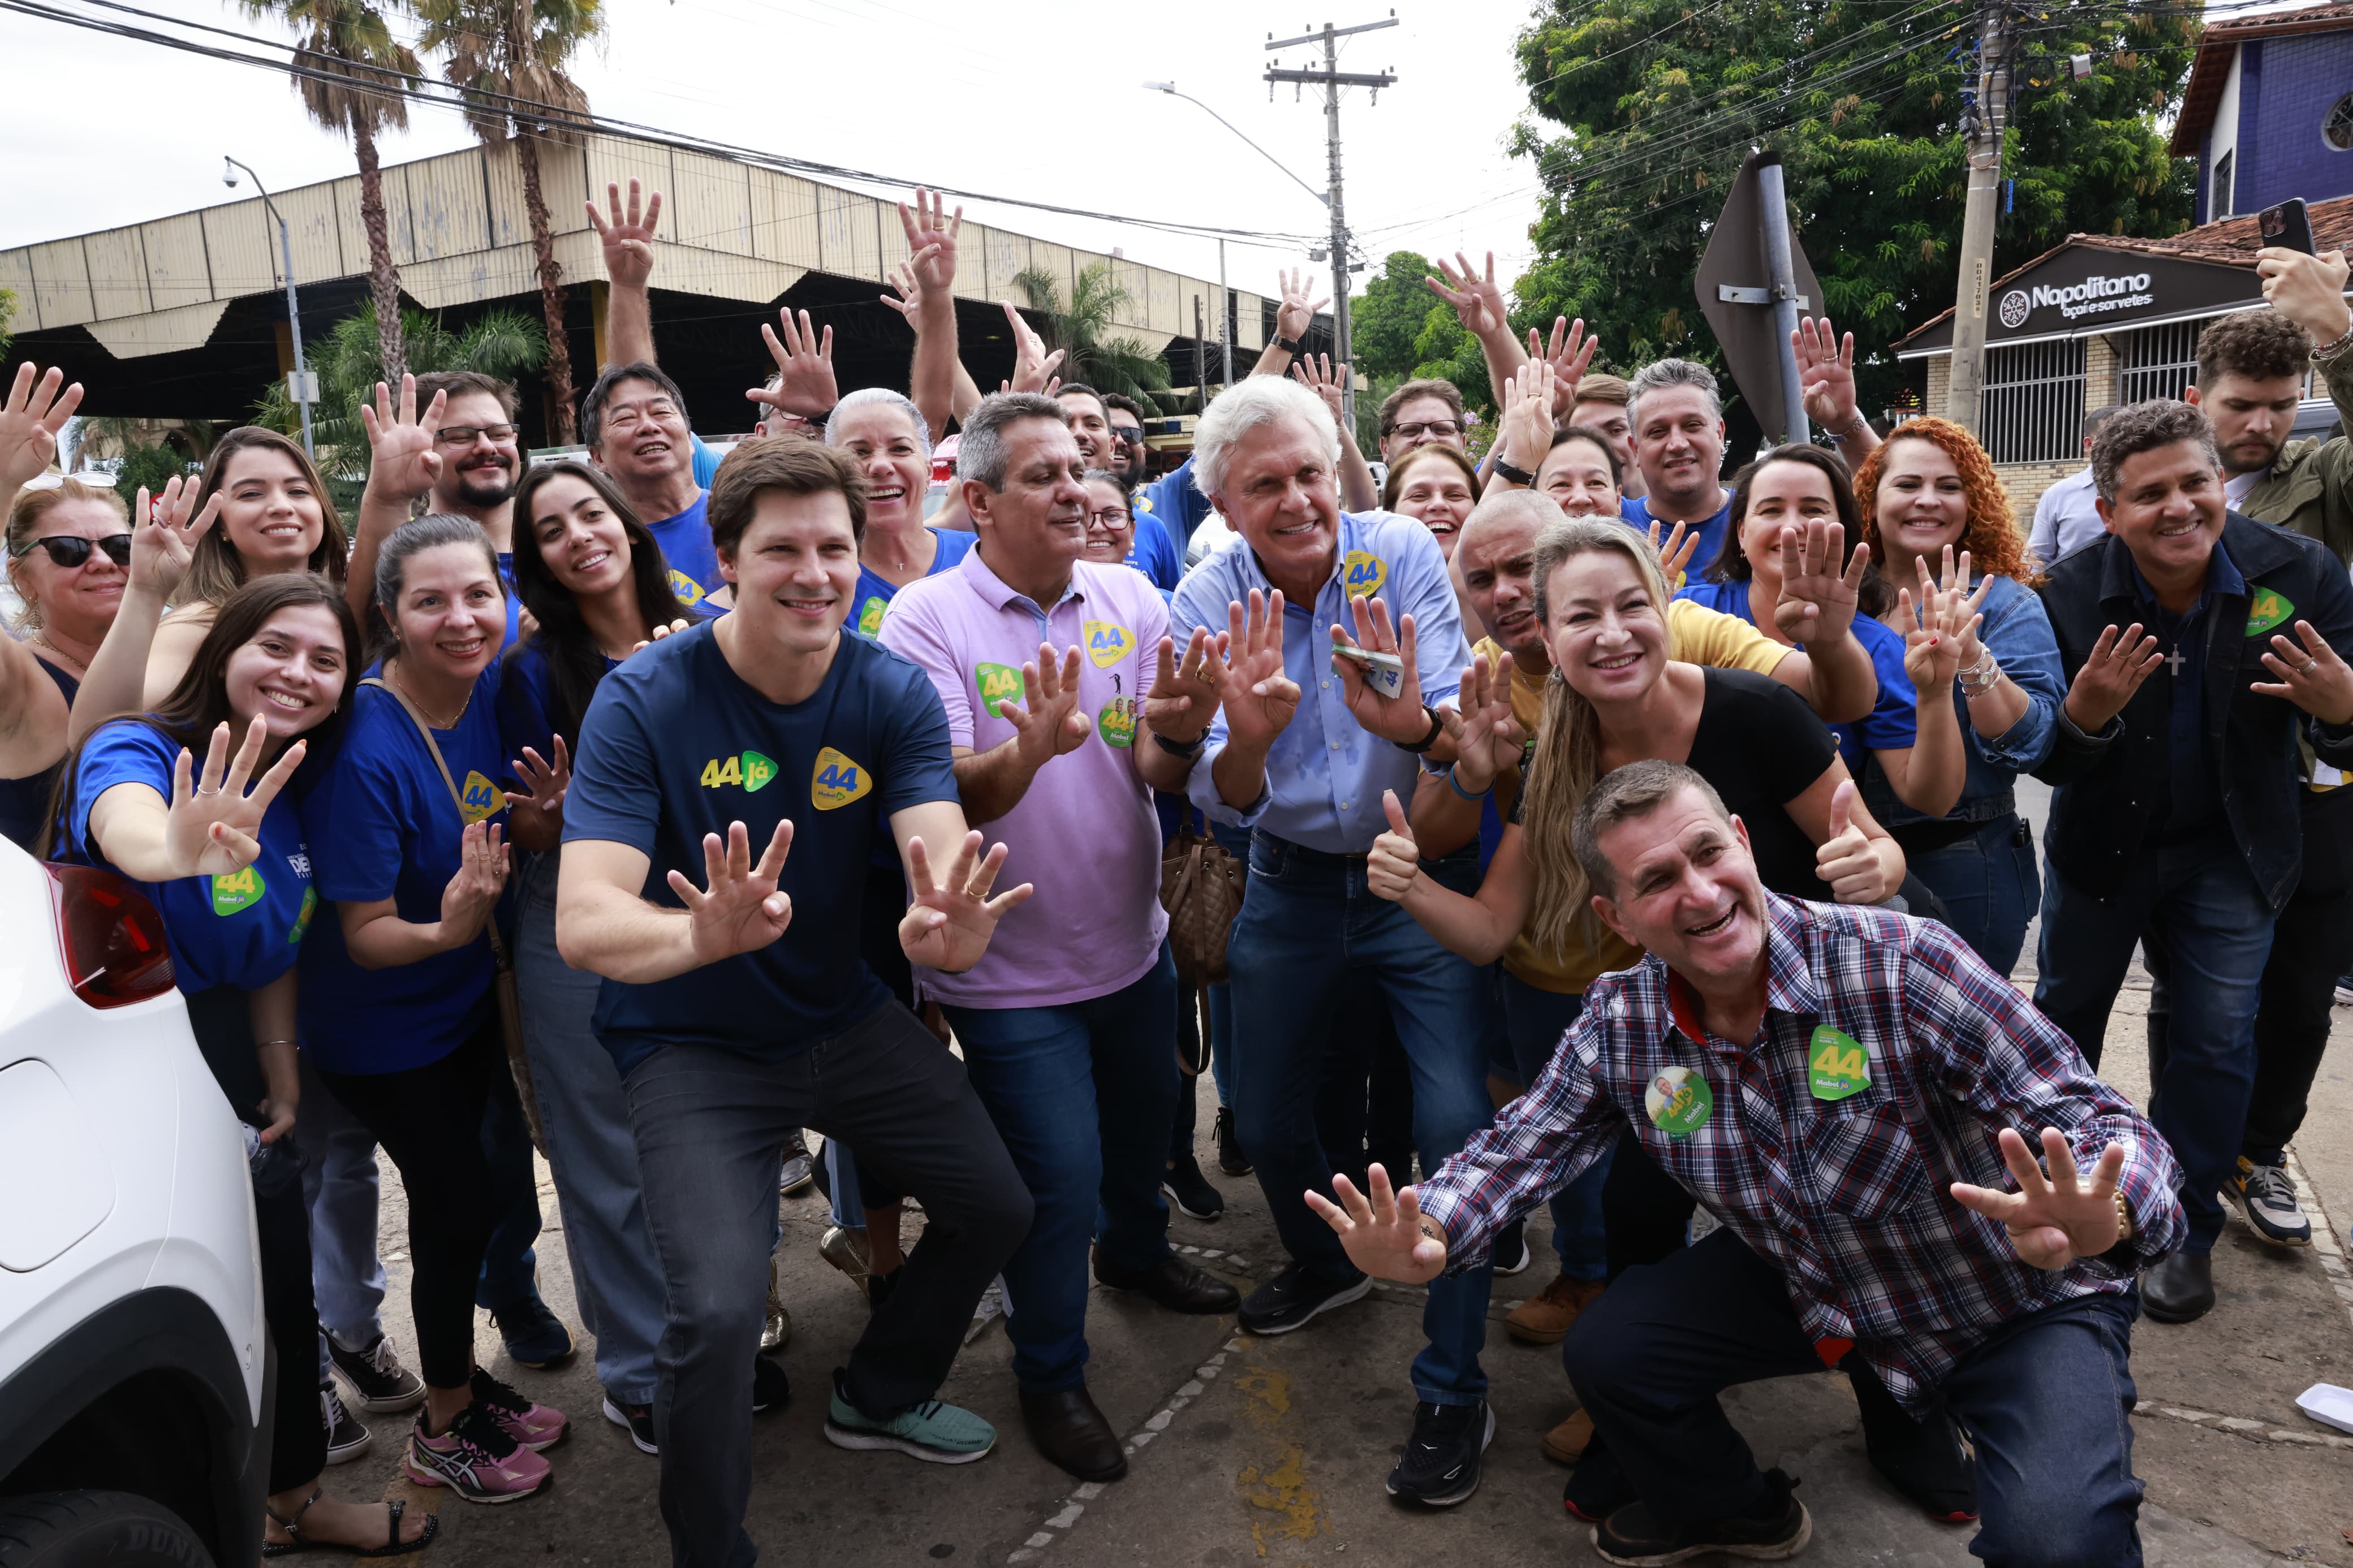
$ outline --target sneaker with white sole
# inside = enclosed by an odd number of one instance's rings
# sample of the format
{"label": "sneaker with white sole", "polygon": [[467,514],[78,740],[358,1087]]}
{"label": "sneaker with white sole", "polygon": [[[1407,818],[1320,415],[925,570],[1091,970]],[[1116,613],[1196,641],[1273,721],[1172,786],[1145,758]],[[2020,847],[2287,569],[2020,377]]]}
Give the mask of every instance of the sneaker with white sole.
{"label": "sneaker with white sole", "polygon": [[553,1484],[552,1466],[543,1457],[519,1444],[480,1401],[460,1412],[444,1434],[429,1435],[426,1410],[417,1412],[402,1468],[408,1479],[423,1487],[448,1487],[464,1501],[492,1505],[512,1503],[547,1490]]}
{"label": "sneaker with white sole", "polygon": [[348,1349],[330,1332],[326,1337],[332,1365],[350,1388],[359,1407],[370,1413],[384,1414],[407,1411],[425,1402],[427,1390],[418,1375],[404,1367],[389,1340],[380,1332],[368,1346],[357,1350]]}
{"label": "sneaker with white sole", "polygon": [[1292,1263],[1246,1298],[1239,1308],[1240,1325],[1257,1335],[1274,1335],[1297,1330],[1323,1312],[1359,1300],[1372,1290],[1371,1276],[1358,1272],[1350,1282],[1333,1284],[1317,1281],[1304,1264]]}
{"label": "sneaker with white sole", "polygon": [[518,1390],[479,1368],[471,1375],[470,1389],[477,1406],[487,1407],[493,1418],[517,1443],[534,1452],[542,1452],[562,1442],[568,1430],[568,1417],[559,1410],[535,1403]]}
{"label": "sneaker with white sole", "polygon": [[936,1400],[923,1402],[884,1421],[869,1417],[849,1403],[837,1389],[831,1399],[824,1429],[827,1439],[840,1447],[856,1450],[896,1450],[924,1461],[941,1464],[965,1464],[981,1458],[993,1447],[997,1433],[990,1424],[974,1413]]}
{"label": "sneaker with white sole", "polygon": [[608,1393],[603,1397],[602,1413],[606,1419],[623,1429],[638,1450],[647,1455],[659,1457],[659,1449],[656,1439],[650,1405],[628,1405],[618,1402]]}
{"label": "sneaker with white sole", "polygon": [[351,1414],[331,1382],[320,1389],[322,1425],[327,1432],[326,1463],[331,1466],[356,1460],[372,1447],[373,1435],[370,1429]]}
{"label": "sneaker with white sole", "polygon": [[2281,1165],[2256,1164],[2243,1155],[2238,1159],[2236,1172],[2227,1182],[2228,1194],[2237,1202],[2251,1228],[2264,1240],[2282,1247],[2307,1247],[2312,1241],[2310,1219],[2303,1214],[2293,1181]]}
{"label": "sneaker with white sole", "polygon": [[1482,1400],[1465,1405],[1418,1402],[1409,1437],[1387,1481],[1388,1493],[1427,1507],[1452,1506],[1468,1499],[1480,1488],[1482,1453],[1492,1441],[1497,1426],[1491,1407]]}

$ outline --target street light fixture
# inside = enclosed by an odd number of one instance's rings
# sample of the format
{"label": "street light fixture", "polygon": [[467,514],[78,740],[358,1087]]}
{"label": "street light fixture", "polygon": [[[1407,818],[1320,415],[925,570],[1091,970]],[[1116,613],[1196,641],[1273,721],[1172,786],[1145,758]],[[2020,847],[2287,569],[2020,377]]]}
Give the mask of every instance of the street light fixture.
{"label": "street light fixture", "polygon": [[300,409],[304,452],[315,459],[311,415],[316,390],[306,365],[300,322],[297,287],[291,258],[290,228],[257,174],[246,163],[225,155],[224,185],[233,189],[238,184],[237,170],[251,179],[269,215],[276,220],[280,233],[282,266],[294,364],[291,388]]}

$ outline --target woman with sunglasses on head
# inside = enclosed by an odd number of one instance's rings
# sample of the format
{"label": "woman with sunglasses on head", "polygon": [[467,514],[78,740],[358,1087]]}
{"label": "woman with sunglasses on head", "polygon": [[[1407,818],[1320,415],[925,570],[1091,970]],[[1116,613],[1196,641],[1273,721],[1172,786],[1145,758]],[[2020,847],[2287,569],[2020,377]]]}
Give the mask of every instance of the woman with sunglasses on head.
{"label": "woman with sunglasses on head", "polygon": [[466,1501],[502,1504],[544,1490],[552,1475],[539,1451],[563,1439],[566,1419],[479,1369],[473,1359],[476,1289],[493,1229],[512,1196],[484,1147],[485,1111],[514,1096],[494,985],[508,860],[503,837],[508,766],[496,713],[506,598],[489,538],[472,520],[432,514],[396,529],[378,553],[374,645],[383,662],[359,689],[335,764],[302,805],[321,895],[332,907],[304,947],[300,998],[302,1048],[334,1097],[371,1131],[399,1170],[408,1196],[413,1308],[426,1396],[411,1433],[403,1470],[419,1485],[450,1487]]}
{"label": "woman with sunglasses on head", "polygon": [[163,494],[174,499],[174,525],[191,543],[185,574],[170,587],[172,612],[131,647],[102,648],[79,696],[73,729],[77,738],[112,715],[152,706],[175,687],[222,603],[248,580],[281,573],[315,572],[342,585],[349,546],[344,529],[314,465],[299,444],[272,430],[248,425],[231,430],[213,447],[198,480],[187,487],[175,478]]}
{"label": "woman with sunglasses on head", "polygon": [[107,721],[78,745],[64,772],[49,853],[116,872],[138,884],[162,917],[192,1031],[213,1077],[244,1129],[251,1173],[266,1320],[280,1368],[272,1412],[265,1557],[319,1547],[381,1558],[421,1550],[438,1526],[429,1512],[406,1518],[406,1504],[330,1500],[321,1490],[328,1441],[318,1397],[306,1376],[318,1342],[308,1224],[292,1140],[301,1092],[295,1058],[297,958],[318,907],[296,795],[307,782],[306,757],[330,753],[343,724],[360,639],[348,608],[335,586],[307,574],[264,578],[237,591],[220,608],[180,683],[153,712]]}
{"label": "woman with sunglasses on head", "polygon": [[[1915,872],[1942,900],[1948,922],[1989,965],[2007,974],[2020,957],[2026,928],[2040,905],[2040,885],[2030,828],[2015,809],[2014,780],[2049,755],[2066,691],[2057,646],[2004,486],[1981,446],[1965,429],[1942,418],[1907,420],[1862,460],[1854,484],[1864,538],[1891,582],[1919,584],[1918,592],[1964,595],[1982,621],[1963,632],[1951,700],[1965,742],[1966,780],[1957,803],[1942,816],[1912,809],[1898,799],[1888,776],[1875,767],[1865,775],[1864,794],[1905,847]],[[1899,633],[1901,611],[1883,616]]]}
{"label": "woman with sunglasses on head", "polygon": [[634,1139],[618,1071],[593,1031],[599,978],[565,963],[555,945],[555,911],[564,801],[582,719],[601,679],[634,651],[699,616],[676,597],[661,551],[609,479],[587,464],[567,459],[532,468],[514,494],[513,581],[533,628],[502,660],[497,710],[504,754],[522,790],[509,794],[512,843],[526,852],[518,875],[515,961],[525,1041],[582,1320],[594,1336],[604,1412],[644,1451],[653,1453],[654,1353],[666,1323],[666,1288],[644,1217]]}

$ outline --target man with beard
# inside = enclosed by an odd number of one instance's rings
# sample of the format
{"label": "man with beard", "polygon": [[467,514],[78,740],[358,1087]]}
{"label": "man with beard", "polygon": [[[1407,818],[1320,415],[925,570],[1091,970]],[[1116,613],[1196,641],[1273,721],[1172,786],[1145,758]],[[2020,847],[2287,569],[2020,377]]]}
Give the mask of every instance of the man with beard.
{"label": "man with beard", "polygon": [[520,600],[512,595],[512,498],[525,468],[516,417],[520,400],[512,384],[473,371],[431,372],[414,377],[414,405],[406,388],[390,420],[365,411],[373,453],[346,579],[354,608],[365,625],[373,599],[375,559],[381,542],[415,513],[421,500],[427,512],[467,517],[482,526],[498,555],[499,571],[511,588],[507,603],[509,645],[517,637]]}
{"label": "man with beard", "polygon": [[1102,395],[1114,444],[1112,461],[1105,467],[1132,489],[1145,478],[1146,459],[1143,431],[1143,409],[1134,399],[1113,393]]}
{"label": "man with beard", "polygon": [[[2353,555],[2353,440],[2288,442],[2306,372],[2316,364],[2340,413],[2353,422],[2353,316],[2343,296],[2348,270],[2342,251],[2325,258],[2275,247],[2260,252],[2259,268],[2273,308],[2235,313],[2211,325],[2200,339],[2198,381],[2184,395],[2209,414],[2221,447],[2226,492],[2238,512],[2320,540],[2342,563]],[[2235,1172],[2224,1183],[2257,1237],[2284,1248],[2309,1246],[2312,1229],[2284,1163],[2285,1148],[2301,1127],[2313,1080],[2328,1040],[2334,1000],[2353,959],[2353,795],[2337,771],[2306,755],[2300,797],[2304,863],[2295,891],[2280,912],[2263,976],[2254,1034],[2255,1078]],[[2151,944],[2147,957],[2159,981],[2151,996],[2149,1028],[2152,1062],[2168,1059],[2171,1005],[2162,944]]]}

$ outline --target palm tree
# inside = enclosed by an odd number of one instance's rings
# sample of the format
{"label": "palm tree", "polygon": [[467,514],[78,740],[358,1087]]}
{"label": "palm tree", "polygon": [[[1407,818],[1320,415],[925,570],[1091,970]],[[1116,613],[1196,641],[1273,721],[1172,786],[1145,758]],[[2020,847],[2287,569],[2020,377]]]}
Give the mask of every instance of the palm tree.
{"label": "palm tree", "polygon": [[[375,308],[370,302],[337,322],[310,352],[309,363],[319,381],[320,396],[313,408],[313,431],[319,467],[332,487],[349,487],[353,497],[364,480],[371,450],[357,409],[384,374]],[[454,331],[436,314],[412,309],[405,312],[401,336],[408,368],[418,374],[468,369],[505,381],[543,361],[546,343],[538,321],[513,310],[492,310]],[[301,430],[299,408],[287,397],[284,381],[271,382],[255,410],[254,422],[295,437]],[[338,504],[349,498],[338,492]]]}
{"label": "palm tree", "polygon": [[1082,383],[1101,391],[1126,395],[1148,406],[1158,407],[1162,400],[1154,396],[1172,384],[1166,363],[1133,337],[1105,337],[1118,310],[1132,301],[1131,292],[1115,282],[1108,263],[1098,263],[1082,269],[1075,277],[1070,306],[1061,305],[1057,279],[1036,267],[1017,274],[1016,280],[1027,296],[1029,308],[1043,318],[1039,330],[1049,350],[1062,349],[1061,379]]}
{"label": "palm tree", "polygon": [[[581,44],[601,37],[607,24],[601,0],[416,0],[425,26],[420,42],[427,50],[448,51],[442,73],[468,99],[470,124],[486,146],[514,142],[523,186],[546,327],[545,373],[555,445],[575,440],[575,397],[565,322],[565,298],[541,180],[540,144],[581,145],[586,140],[575,122],[589,110],[585,90],[565,73],[568,58]],[[533,104],[554,111],[550,119],[533,116]]]}
{"label": "palm tree", "polygon": [[280,17],[297,29],[296,64],[311,73],[296,79],[305,107],[316,123],[352,138],[359,166],[363,225],[368,240],[371,296],[381,331],[381,363],[396,380],[404,364],[398,277],[392,255],[375,141],[386,128],[406,128],[407,120],[403,92],[422,70],[415,54],[394,37],[382,12],[362,0],[239,0],[249,17]]}

